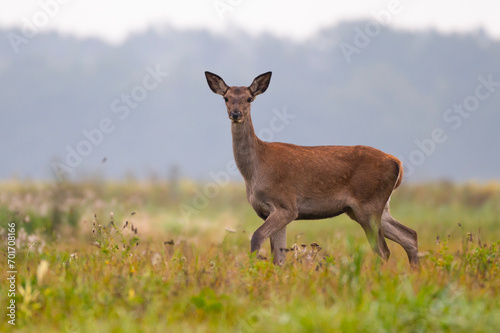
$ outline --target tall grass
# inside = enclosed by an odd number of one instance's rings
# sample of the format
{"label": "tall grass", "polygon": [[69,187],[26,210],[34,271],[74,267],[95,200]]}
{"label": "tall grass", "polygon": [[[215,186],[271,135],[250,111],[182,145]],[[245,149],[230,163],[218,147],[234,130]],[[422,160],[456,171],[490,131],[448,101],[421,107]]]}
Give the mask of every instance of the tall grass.
{"label": "tall grass", "polygon": [[[18,226],[18,319],[15,330],[22,332],[170,332],[333,332],[341,331],[380,332],[496,332],[500,324],[500,251],[498,217],[499,187],[495,184],[475,185],[433,184],[403,187],[392,196],[392,215],[418,231],[423,256],[420,270],[410,270],[405,253],[392,243],[392,258],[385,264],[371,252],[361,228],[351,221],[341,218],[324,221],[296,221],[289,226],[287,259],[283,267],[272,266],[268,246],[261,254],[267,261],[248,254],[250,235],[261,222],[248,205],[241,184],[229,185],[188,220],[182,218],[179,208],[182,203],[191,204],[197,184],[183,181],[174,197],[169,191],[168,184],[146,183],[82,184],[2,184],[0,200],[2,223],[15,219]],[[57,204],[63,217],[57,226],[52,225],[53,209]],[[7,304],[6,283],[1,281],[0,304]],[[77,224],[69,220],[71,206],[78,215]],[[2,320],[0,331],[11,331],[12,327]],[[55,200],[53,191],[65,193]],[[3,244],[6,231],[1,231]]]}

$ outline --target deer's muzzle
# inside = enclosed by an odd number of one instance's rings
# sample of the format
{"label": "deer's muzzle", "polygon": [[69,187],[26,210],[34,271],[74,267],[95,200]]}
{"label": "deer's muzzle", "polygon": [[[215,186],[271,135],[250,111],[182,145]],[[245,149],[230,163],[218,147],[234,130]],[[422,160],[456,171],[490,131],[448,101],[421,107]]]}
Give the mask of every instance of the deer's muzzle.
{"label": "deer's muzzle", "polygon": [[229,116],[230,119],[234,121],[238,121],[241,120],[242,116],[242,113],[240,111],[232,110],[234,111],[230,111]]}

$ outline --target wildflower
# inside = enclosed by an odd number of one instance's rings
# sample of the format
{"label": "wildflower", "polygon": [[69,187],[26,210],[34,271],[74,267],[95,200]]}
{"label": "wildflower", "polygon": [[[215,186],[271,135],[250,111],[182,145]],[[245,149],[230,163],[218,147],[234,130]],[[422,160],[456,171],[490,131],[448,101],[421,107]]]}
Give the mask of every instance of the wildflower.
{"label": "wildflower", "polygon": [[161,255],[158,253],[156,253],[152,256],[151,261],[152,265],[154,266],[160,263],[161,261]]}
{"label": "wildflower", "polygon": [[45,260],[42,260],[38,266],[37,269],[37,279],[39,284],[41,284],[43,280],[43,279],[47,272],[49,267],[49,263]]}
{"label": "wildflower", "polygon": [[226,225],[225,230],[231,233],[235,233],[236,231],[235,229],[229,226],[227,226]]}

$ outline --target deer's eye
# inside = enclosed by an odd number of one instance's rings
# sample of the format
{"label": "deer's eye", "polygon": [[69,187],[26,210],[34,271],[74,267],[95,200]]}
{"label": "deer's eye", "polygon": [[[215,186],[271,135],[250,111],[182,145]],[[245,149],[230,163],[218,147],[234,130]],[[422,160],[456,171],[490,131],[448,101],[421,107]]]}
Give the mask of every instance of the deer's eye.
{"label": "deer's eye", "polygon": [[250,96],[247,100],[248,103],[252,102],[252,98]]}
{"label": "deer's eye", "polygon": [[228,98],[226,97],[224,97],[224,101],[227,102],[228,102]]}

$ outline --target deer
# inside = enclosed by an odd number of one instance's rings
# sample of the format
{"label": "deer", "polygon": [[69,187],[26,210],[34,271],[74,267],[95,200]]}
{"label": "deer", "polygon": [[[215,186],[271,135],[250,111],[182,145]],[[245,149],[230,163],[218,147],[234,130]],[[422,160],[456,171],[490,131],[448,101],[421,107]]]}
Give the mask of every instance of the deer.
{"label": "deer", "polygon": [[401,161],[395,157],[372,147],[360,145],[354,146],[328,145],[322,146],[303,146],[286,143],[262,141],[256,136],[251,117],[251,104],[257,96],[265,92],[269,86],[272,72],[267,72],[256,77],[250,86],[228,86],[220,76],[206,71],[205,76],[210,89],[215,93],[223,97],[231,124],[232,142],[233,152],[236,164],[245,182],[247,200],[257,214],[264,222],[251,236],[251,253],[258,253],[266,239],[270,239],[272,260],[275,265],[283,265],[286,258],[286,226],[294,220],[310,220],[330,218],[345,213],[362,227],[374,252],[385,261],[389,260],[390,252],[385,237],[401,245],[406,252],[411,266],[418,267],[419,263],[417,235],[416,231],[402,224],[391,216],[389,206],[391,194],[403,181],[403,166]]}

